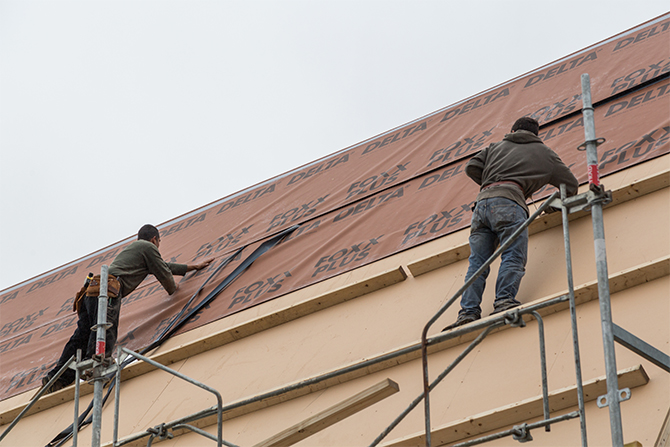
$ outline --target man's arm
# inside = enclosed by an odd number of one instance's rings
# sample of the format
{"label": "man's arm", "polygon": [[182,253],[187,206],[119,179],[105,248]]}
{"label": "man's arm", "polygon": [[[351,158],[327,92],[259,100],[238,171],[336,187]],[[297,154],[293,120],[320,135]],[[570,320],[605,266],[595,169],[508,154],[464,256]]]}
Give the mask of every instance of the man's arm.
{"label": "man's arm", "polygon": [[466,174],[469,177],[479,185],[483,184],[482,183],[482,175],[486,160],[488,147],[478,153],[466,164],[465,169]]}
{"label": "man's arm", "polygon": [[188,272],[194,270],[200,270],[205,268],[213,262],[215,258],[210,258],[198,264],[186,264],[172,263],[168,262],[167,265],[172,275],[180,276],[184,276]]}
{"label": "man's arm", "polygon": [[[205,268],[213,262],[215,258],[210,258],[198,264],[185,264],[167,263],[170,270],[173,275],[182,276],[186,274],[186,272],[194,270],[200,270]],[[173,291],[171,292],[166,288],[169,294],[169,295],[173,295],[179,287],[179,284],[175,282],[175,286]]]}
{"label": "man's arm", "polygon": [[[147,269],[160,283],[167,292],[167,293],[171,295],[176,291],[177,287],[173,277],[175,266],[180,266],[174,264],[168,263],[162,258],[157,247],[154,244],[148,245],[149,249],[145,251],[145,260]],[[186,266],[183,266],[184,270],[184,275]]]}
{"label": "man's arm", "polygon": [[566,185],[566,192],[567,196],[573,196],[577,193],[579,184],[578,180],[567,166],[562,161],[556,153],[556,159],[554,163],[554,169],[552,173],[552,178],[550,184],[558,188],[560,188],[561,183]]}
{"label": "man's arm", "polygon": [[199,270],[203,269],[209,266],[214,260],[213,256],[212,258],[206,260],[201,263],[197,264],[187,265],[187,267],[186,271]]}

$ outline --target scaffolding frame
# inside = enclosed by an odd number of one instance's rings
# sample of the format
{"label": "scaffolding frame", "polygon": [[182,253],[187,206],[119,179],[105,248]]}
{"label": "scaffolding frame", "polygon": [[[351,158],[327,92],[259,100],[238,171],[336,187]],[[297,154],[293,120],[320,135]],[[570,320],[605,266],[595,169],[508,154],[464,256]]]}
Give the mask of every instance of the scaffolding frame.
{"label": "scaffolding frame", "polygon": [[92,424],[92,437],[91,446],[100,447],[102,403],[103,388],[107,380],[106,376],[117,369],[116,364],[109,358],[105,358],[106,346],[106,331],[112,325],[107,320],[108,294],[108,265],[101,265],[100,288],[98,297],[97,318],[96,324],[90,329],[96,333],[96,350],[92,359],[82,360],[81,348],[77,350],[76,355],[71,357],[45,385],[41,387],[37,394],[32,398],[28,404],[0,436],[0,441],[11,431],[33,406],[62,375],[68,368],[75,369],[74,417],[72,435],[73,447],[77,446],[78,440],[80,385],[80,380],[84,371],[90,371],[90,379],[93,383],[94,389]]}
{"label": "scaffolding frame", "polygon": [[[26,406],[14,419],[0,436],[0,441],[2,441],[6,436],[18,423],[34,405],[46,392],[46,390],[50,388],[74,362],[75,356],[71,356],[70,358],[47,383],[47,384],[43,386],[29,402]],[[78,408],[75,411],[75,419],[78,415]],[[78,395],[76,400],[78,404]]]}
{"label": "scaffolding frame", "polygon": [[[619,343],[670,373],[670,357],[612,322],[602,207],[612,201],[611,191],[606,191],[599,181],[597,147],[606,140],[596,137],[589,74],[583,74],[581,79],[585,141],[578,150],[586,150],[589,187],[587,192],[567,198],[564,184],[547,199],[439,310],[424,326],[419,343],[391,353],[262,394],[225,406],[218,391],[136,352],[118,347],[117,363],[110,364],[104,359],[107,299],[107,265],[101,267],[101,286],[98,301],[98,323],[91,329],[97,332],[96,356],[92,359],[81,361],[81,351],[77,352],[35,396],[0,436],[0,442],[68,367],[76,370],[73,447],[77,446],[78,419],[81,371],[91,370],[94,387],[92,446],[99,447],[102,409],[102,390],[109,374],[115,372],[115,401],[113,446],[117,447],[149,436],[148,447],[156,437],[163,439],[172,437],[170,430],[187,429],[217,442],[218,446],[238,447],[222,439],[223,412],[322,382],[419,350],[422,358],[424,390],[369,446],[376,446],[413,409],[423,400],[424,404],[426,446],[431,447],[430,392],[478,345],[494,330],[503,326],[525,327],[524,315],[532,315],[538,323],[543,404],[543,421],[516,425],[512,429],[453,445],[457,447],[470,446],[509,436],[520,442],[532,441],[530,430],[543,426],[548,432],[552,423],[579,418],[582,447],[587,446],[583,385],[579,347],[569,230],[569,214],[590,209],[592,217],[597,276],[607,387],[607,394],[599,397],[596,402],[600,408],[608,407],[613,447],[623,447],[620,402],[631,397],[630,389],[619,390],[614,343]],[[516,308],[484,321],[477,321],[428,338],[427,333],[431,326],[537,217],[548,208],[561,209],[568,288],[568,294],[553,298],[540,303]],[[168,423],[163,423],[119,442],[118,433],[122,353],[133,356],[215,395],[218,401],[215,406]],[[551,418],[549,410],[544,325],[539,310],[565,301],[569,301],[578,401],[578,410]],[[428,346],[478,330],[483,330],[448,367],[431,384],[428,374]],[[217,415],[217,437],[190,424],[190,422]]]}
{"label": "scaffolding frame", "polygon": [[[424,327],[421,337],[421,344],[424,392],[369,446],[375,446],[420,400],[424,401],[425,436],[426,446],[431,447],[430,392],[463,357],[468,353],[500,322],[496,319],[490,320],[486,328],[480,335],[432,384],[429,380],[428,367],[428,347],[432,341],[427,338],[428,330],[437,320],[490,265],[530,224],[541,212],[551,207],[561,209],[568,285],[578,401],[578,410],[553,419],[549,419],[547,396],[543,389],[544,420],[537,423],[517,425],[510,430],[458,444],[459,447],[473,445],[511,435],[520,442],[531,441],[530,429],[543,426],[547,429],[552,422],[579,417],[582,447],[587,446],[583,385],[577,326],[568,215],[574,212],[591,209],[599,301],[607,387],[607,394],[596,399],[600,408],[609,407],[612,447],[623,447],[623,439],[620,402],[631,398],[631,389],[619,389],[614,345],[615,341],[628,348],[670,373],[670,357],[613,323],[612,318],[604,229],[603,206],[612,201],[611,192],[604,189],[599,180],[597,147],[606,140],[596,136],[589,74],[582,74],[581,79],[585,141],[578,149],[586,151],[589,191],[567,198],[564,184],[547,199],[493,254],[438,311]],[[506,324],[521,325],[518,321],[525,310],[515,310],[506,314]]]}
{"label": "scaffolding frame", "polygon": [[[491,256],[436,313],[423,328],[421,342],[423,391],[369,446],[376,447],[423,399],[424,405],[425,437],[427,447],[431,447],[430,393],[455,367],[468,354],[493,330],[506,324],[512,327],[526,327],[522,315],[531,314],[538,322],[543,398],[543,420],[537,423],[517,425],[511,430],[465,442],[457,445],[462,446],[474,445],[507,436],[512,436],[521,442],[531,441],[530,428],[544,427],[549,432],[551,424],[575,418],[580,418],[580,428],[583,447],[587,446],[583,388],[576,319],[576,311],[568,223],[568,214],[582,209],[584,205],[589,203],[588,193],[582,194],[568,201],[566,197],[565,186],[561,185],[560,190],[555,192],[506,240],[500,246]],[[548,389],[546,371],[546,353],[544,343],[544,327],[542,318],[536,310],[537,305],[513,309],[486,321],[467,324],[474,330],[483,329],[476,339],[431,383],[429,379],[428,368],[428,348],[437,338],[429,339],[427,334],[431,327],[462,294],[527,228],[537,217],[551,207],[561,209],[568,278],[568,295],[558,297],[569,302],[570,308],[578,398],[578,411],[551,418],[549,414]],[[551,303],[552,299],[543,304]]]}
{"label": "scaffolding frame", "polygon": [[[121,358],[123,352],[126,354],[150,364],[155,367],[215,395],[217,402],[216,408],[217,414],[217,436],[215,437],[204,431],[185,423],[177,424],[171,428],[187,428],[197,433],[217,442],[218,447],[225,445],[229,447],[238,447],[223,440],[222,433],[222,416],[223,400],[221,394],[216,390],[175,370],[167,367],[147,357],[126,348],[119,347],[117,358]],[[118,441],[119,411],[120,405],[121,366],[116,370],[115,381],[116,385],[115,392],[115,398],[114,421],[113,444],[114,447],[121,445]],[[148,444],[149,447],[155,437],[166,438],[171,437],[163,423],[161,426],[147,431],[150,438]]]}

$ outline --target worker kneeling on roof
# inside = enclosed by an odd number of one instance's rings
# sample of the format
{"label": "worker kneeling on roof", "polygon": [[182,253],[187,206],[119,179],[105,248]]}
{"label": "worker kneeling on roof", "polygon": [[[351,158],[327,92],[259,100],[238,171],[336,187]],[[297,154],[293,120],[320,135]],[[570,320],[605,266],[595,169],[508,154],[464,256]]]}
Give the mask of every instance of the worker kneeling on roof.
{"label": "worker kneeling on roof", "polygon": [[[544,144],[538,136],[539,124],[534,118],[522,117],[515,122],[511,130],[500,142],[493,143],[473,157],[467,164],[465,170],[467,175],[481,186],[472,217],[471,223],[469,267],[466,276],[466,283],[494,252],[498,244],[501,244],[523,224],[530,215],[525,201],[547,184],[557,187],[565,183],[567,196],[575,195],[578,189],[578,181],[556,153]],[[525,273],[528,243],[528,232],[526,228],[513,243],[502,253],[495,292],[494,313],[502,312],[520,305],[516,298],[521,280]],[[462,295],[457,321],[443,330],[448,330],[480,319],[482,296],[490,269],[488,267]]]}
{"label": "worker kneeling on roof", "polygon": [[[199,264],[190,265],[164,262],[159,252],[160,236],[158,229],[152,225],[146,224],[138,231],[138,239],[119,253],[109,267],[107,321],[111,326],[106,329],[106,342],[105,357],[110,357],[117,338],[119,316],[122,298],[132,293],[150,273],[154,275],[170,296],[177,290],[178,286],[175,282],[173,275],[183,276],[189,271],[202,269],[213,263],[214,257]],[[96,339],[96,332],[90,329],[97,324],[98,298],[100,288],[99,277],[88,277],[85,285],[75,298],[74,308],[79,318],[74,333],[66,344],[56,366],[41,380],[44,387],[80,348],[87,359],[95,355]],[[68,368],[46,393],[51,393],[69,385],[75,381],[75,371]]]}

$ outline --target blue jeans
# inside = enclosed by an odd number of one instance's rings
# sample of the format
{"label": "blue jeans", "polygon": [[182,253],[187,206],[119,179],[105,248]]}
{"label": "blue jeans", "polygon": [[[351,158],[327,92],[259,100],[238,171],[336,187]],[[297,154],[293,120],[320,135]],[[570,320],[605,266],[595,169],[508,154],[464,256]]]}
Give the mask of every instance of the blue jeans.
{"label": "blue jeans", "polygon": [[[528,217],[526,211],[516,203],[511,200],[500,197],[479,200],[474,211],[471,222],[471,234],[469,240],[470,249],[469,266],[466,277],[466,282],[481,267],[494,252],[501,241],[505,241]],[[520,304],[515,298],[517,294],[521,280],[525,273],[525,266],[527,261],[528,233],[527,228],[519,236],[502,254],[496,285],[495,302],[512,301]],[[481,302],[490,268],[486,269],[463,294],[461,301],[461,309],[459,315],[473,315],[477,317],[481,316]]]}

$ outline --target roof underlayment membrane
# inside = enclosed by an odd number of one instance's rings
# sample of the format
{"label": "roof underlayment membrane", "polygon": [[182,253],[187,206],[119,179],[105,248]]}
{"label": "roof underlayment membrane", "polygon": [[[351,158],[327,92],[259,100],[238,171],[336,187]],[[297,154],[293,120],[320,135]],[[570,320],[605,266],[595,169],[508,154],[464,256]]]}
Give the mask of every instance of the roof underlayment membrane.
{"label": "roof underlayment membrane", "polygon": [[[478,188],[464,173],[465,162],[489,144],[500,140],[519,116],[530,115],[541,123],[540,137],[573,169],[581,184],[587,182],[585,152],[576,149],[584,142],[580,77],[584,72],[590,75],[597,133],[608,141],[599,147],[600,178],[670,152],[670,14],[666,14],[531,72],[346,149],[198,209],[161,225],[161,253],[168,262],[192,263],[213,256],[216,260],[208,270],[186,274],[181,280],[178,293],[171,298],[152,276],[123,301],[118,343],[135,351],[150,344],[223,260],[243,247],[242,252],[211,279],[195,301],[205,297],[264,241],[293,226],[299,225],[284,241],[261,256],[213,301],[181,329],[182,333],[256,305],[467,227]],[[88,272],[97,272],[133,240],[128,239],[2,291],[0,298],[0,401],[38,387],[43,374],[53,366],[77,322],[71,305]],[[532,198],[535,202],[546,198],[554,188],[545,188]]]}

